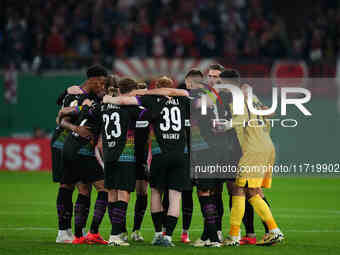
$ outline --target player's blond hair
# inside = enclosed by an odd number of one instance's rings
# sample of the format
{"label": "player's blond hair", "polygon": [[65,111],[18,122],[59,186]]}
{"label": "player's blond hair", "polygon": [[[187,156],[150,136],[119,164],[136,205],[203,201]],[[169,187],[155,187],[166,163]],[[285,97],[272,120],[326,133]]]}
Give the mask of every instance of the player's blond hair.
{"label": "player's blond hair", "polygon": [[156,83],[156,88],[172,88],[174,85],[174,83],[172,79],[166,76],[163,76],[159,78]]}

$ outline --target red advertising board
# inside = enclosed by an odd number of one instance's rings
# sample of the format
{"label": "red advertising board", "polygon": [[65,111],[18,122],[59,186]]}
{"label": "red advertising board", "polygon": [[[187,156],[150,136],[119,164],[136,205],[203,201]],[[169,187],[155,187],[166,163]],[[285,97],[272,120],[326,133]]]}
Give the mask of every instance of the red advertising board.
{"label": "red advertising board", "polygon": [[0,170],[21,171],[47,171],[51,169],[51,160],[50,139],[28,139],[6,138],[0,138]]}

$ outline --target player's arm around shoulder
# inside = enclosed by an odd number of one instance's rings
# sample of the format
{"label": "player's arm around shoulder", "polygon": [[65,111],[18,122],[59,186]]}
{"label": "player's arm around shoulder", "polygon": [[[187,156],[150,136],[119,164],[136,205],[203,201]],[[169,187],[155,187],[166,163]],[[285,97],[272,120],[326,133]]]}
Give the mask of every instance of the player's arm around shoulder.
{"label": "player's arm around shoulder", "polygon": [[145,95],[153,95],[170,96],[183,96],[187,97],[189,96],[189,92],[183,89],[169,88],[156,88],[158,89],[154,89],[146,91]]}
{"label": "player's arm around shoulder", "polygon": [[123,96],[113,97],[109,95],[105,95],[103,99],[103,103],[106,104],[126,105],[138,105],[139,103],[136,97],[130,96]]}

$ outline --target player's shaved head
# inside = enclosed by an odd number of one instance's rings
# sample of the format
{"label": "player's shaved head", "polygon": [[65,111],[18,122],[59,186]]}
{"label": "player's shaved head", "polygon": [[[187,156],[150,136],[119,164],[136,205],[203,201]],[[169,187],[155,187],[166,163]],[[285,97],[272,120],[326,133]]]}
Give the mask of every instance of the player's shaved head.
{"label": "player's shaved head", "polygon": [[172,88],[174,87],[174,83],[172,79],[166,76],[163,76],[157,80],[156,84],[156,88]]}

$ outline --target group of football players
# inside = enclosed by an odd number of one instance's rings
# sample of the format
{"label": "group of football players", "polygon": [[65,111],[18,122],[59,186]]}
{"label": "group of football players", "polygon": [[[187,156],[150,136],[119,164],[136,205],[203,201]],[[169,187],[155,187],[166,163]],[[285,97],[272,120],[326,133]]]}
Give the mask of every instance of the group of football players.
{"label": "group of football players", "polygon": [[[251,166],[273,166],[275,158],[275,150],[270,137],[270,126],[252,126],[244,124],[253,119],[266,123],[266,116],[255,116],[249,110],[246,90],[250,86],[241,82],[239,73],[233,69],[227,69],[216,63],[209,67],[206,78],[201,70],[195,69],[189,70],[185,77],[185,87],[176,89],[171,78],[164,76],[155,80],[153,86],[130,78],[121,78],[110,74],[100,65],[91,66],[87,71],[87,80],[80,86],[71,86],[60,95],[56,103],[62,107],[56,119],[57,125],[51,142],[53,169],[53,181],[59,183],[57,199],[58,227],[57,243],[90,244],[105,244],[115,246],[129,246],[126,224],[126,215],[131,192],[136,192],[134,224],[131,236],[132,241],[145,241],[140,230],[148,202],[148,185],[151,190],[151,215],[155,232],[152,245],[173,247],[172,236],[182,207],[183,223],[181,242],[190,243],[189,232],[193,209],[193,187],[196,186],[198,198],[203,218],[202,236],[192,244],[196,247],[207,247],[236,246],[244,244],[271,245],[282,241],[284,237],[273,217],[268,203],[261,188],[271,188],[271,175],[269,171],[254,174],[239,169],[251,169]],[[244,115],[234,115],[233,110],[233,97],[230,90],[216,87],[217,84],[231,84],[244,91]],[[230,233],[224,240],[222,233],[222,220],[224,213],[223,199],[222,195],[225,182],[229,197],[230,219]],[[195,166],[216,165],[233,166],[239,171],[213,175],[198,173]],[[99,233],[99,228],[107,209],[112,227],[109,240],[105,241]],[[262,240],[256,240],[254,225],[254,210],[261,218],[266,231]],[[92,186],[97,190],[97,197],[94,208],[94,212],[89,232],[85,232],[90,206]],[[73,210],[72,195],[75,188],[79,191],[74,208],[74,236],[71,225]],[[254,108],[261,109],[266,108],[255,95],[252,100]],[[241,237],[240,227],[243,220],[247,235]],[[203,100],[207,106],[204,115],[202,107]],[[224,119],[216,125],[215,119]]]}

